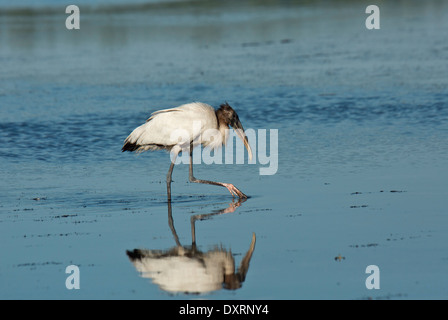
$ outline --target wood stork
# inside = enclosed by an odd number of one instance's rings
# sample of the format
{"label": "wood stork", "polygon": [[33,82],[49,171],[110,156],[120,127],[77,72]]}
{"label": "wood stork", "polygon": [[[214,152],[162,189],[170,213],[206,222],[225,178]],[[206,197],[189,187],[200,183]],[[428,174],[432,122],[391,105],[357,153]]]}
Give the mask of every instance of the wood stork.
{"label": "wood stork", "polygon": [[227,102],[223,104],[216,110],[211,106],[207,104],[198,102],[193,102],[169,109],[160,110],[153,113],[146,123],[134,129],[130,135],[125,139],[122,151],[139,152],[164,149],[172,152],[171,163],[166,179],[167,185],[168,201],[171,201],[171,177],[177,155],[183,150],[189,150],[189,178],[190,182],[209,184],[220,186],[227,188],[234,198],[235,195],[241,198],[246,198],[248,197],[232,184],[196,179],[193,174],[193,148],[199,144],[212,149],[216,149],[226,144],[228,137],[229,129],[229,125],[232,126],[236,133],[242,140],[248,152],[249,158],[252,159],[252,151],[243,127],[237,114]]}

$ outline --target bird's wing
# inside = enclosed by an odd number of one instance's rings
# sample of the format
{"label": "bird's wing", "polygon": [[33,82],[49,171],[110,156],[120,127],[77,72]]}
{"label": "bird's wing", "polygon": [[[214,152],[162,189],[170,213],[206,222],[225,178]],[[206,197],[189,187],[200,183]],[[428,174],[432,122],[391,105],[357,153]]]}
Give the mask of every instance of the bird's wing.
{"label": "bird's wing", "polygon": [[193,141],[199,137],[203,131],[209,128],[217,128],[217,119],[213,107],[202,103],[190,103],[176,108],[160,110],[153,113],[146,123],[136,128],[129,136],[126,141],[139,146],[149,146],[154,145],[160,147],[170,148],[176,145],[183,147],[187,147],[191,141]]}
{"label": "bird's wing", "polygon": [[153,118],[159,114],[163,113],[174,112],[179,111],[178,106],[177,108],[173,108],[160,110],[156,111],[151,114],[150,118],[149,118],[145,121],[148,122],[152,120]]}

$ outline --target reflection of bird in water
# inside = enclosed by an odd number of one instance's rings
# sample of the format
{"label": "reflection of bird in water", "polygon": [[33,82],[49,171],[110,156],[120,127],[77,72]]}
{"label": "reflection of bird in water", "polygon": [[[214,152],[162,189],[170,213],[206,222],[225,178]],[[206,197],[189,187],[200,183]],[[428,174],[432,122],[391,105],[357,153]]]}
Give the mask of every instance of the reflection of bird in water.
{"label": "reflection of bird in water", "polygon": [[256,237],[253,233],[249,249],[241,261],[239,267],[235,272],[235,261],[231,252],[217,246],[212,250],[205,252],[199,251],[196,246],[195,231],[195,221],[209,218],[214,215],[229,212],[233,212],[240,204],[240,202],[231,204],[228,208],[211,214],[197,215],[191,217],[192,231],[192,245],[188,247],[181,246],[174,227],[171,212],[171,203],[168,201],[168,206],[169,224],[174,236],[177,246],[167,250],[157,250],[135,249],[127,252],[128,257],[142,277],[149,278],[163,290],[173,293],[204,293],[217,290],[223,288],[232,290],[240,288],[245,279],[249,266],[250,261],[255,248]]}
{"label": "reflection of bird in water", "polygon": [[144,250],[136,249],[132,251],[127,251],[128,256],[142,277],[148,278],[152,278],[153,282],[158,285],[164,290],[169,292],[202,293],[218,290],[222,288],[234,290],[240,288],[245,279],[249,264],[255,245],[255,234],[253,234],[252,240],[248,251],[242,261],[236,273],[235,272],[235,262],[231,252],[218,247],[205,253],[194,249],[187,249],[183,247],[176,247],[166,251],[154,250]]}
{"label": "reflection of bird in water", "polygon": [[216,185],[226,187],[233,196],[236,195],[240,198],[246,198],[248,197],[232,184],[196,179],[193,175],[193,148],[200,144],[215,150],[225,144],[228,138],[228,133],[229,125],[233,127],[237,135],[242,139],[244,144],[248,151],[249,157],[252,160],[252,151],[242,125],[236,112],[226,103],[221,105],[219,109],[215,110],[212,106],[204,103],[195,102],[187,104],[174,108],[156,111],[151,116],[144,124],[136,128],[132,132],[125,140],[122,151],[134,151],[141,152],[149,150],[156,150],[163,149],[171,151],[172,155],[172,161],[167,176],[168,201],[171,199],[171,178],[176,158],[181,151],[189,149],[190,157],[189,178],[191,182]]}

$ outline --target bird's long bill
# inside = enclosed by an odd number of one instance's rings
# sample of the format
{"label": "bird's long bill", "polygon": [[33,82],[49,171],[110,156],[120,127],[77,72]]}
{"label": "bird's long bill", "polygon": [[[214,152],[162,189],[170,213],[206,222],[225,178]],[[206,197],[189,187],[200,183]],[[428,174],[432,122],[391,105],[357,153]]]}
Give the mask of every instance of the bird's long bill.
{"label": "bird's long bill", "polygon": [[234,123],[233,127],[235,131],[239,138],[243,141],[244,145],[248,151],[249,159],[252,160],[252,151],[243,127],[240,121],[238,120]]}

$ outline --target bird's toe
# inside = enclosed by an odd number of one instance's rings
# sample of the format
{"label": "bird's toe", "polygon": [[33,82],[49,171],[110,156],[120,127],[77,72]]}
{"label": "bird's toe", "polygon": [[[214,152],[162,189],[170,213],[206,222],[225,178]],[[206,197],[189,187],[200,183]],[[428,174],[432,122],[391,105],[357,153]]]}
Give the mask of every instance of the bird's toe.
{"label": "bird's toe", "polygon": [[224,184],[225,186],[229,191],[232,195],[232,197],[238,196],[241,199],[247,199],[247,196],[243,193],[237,188],[232,184]]}

